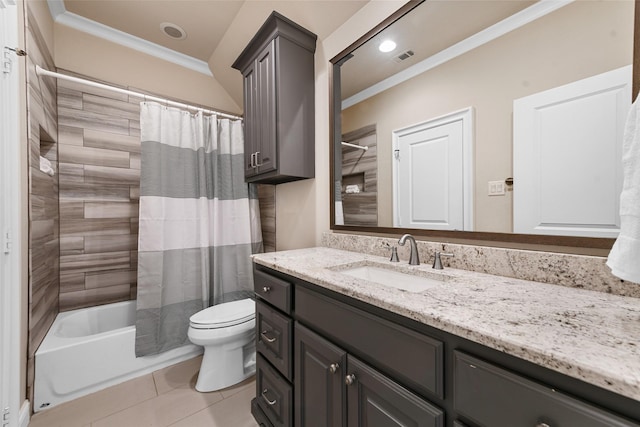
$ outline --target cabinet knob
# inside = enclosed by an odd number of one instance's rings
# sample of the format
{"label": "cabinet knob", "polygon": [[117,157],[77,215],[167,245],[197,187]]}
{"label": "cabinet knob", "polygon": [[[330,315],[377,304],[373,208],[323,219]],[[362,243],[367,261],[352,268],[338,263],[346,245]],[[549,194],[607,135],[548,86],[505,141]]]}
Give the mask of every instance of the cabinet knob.
{"label": "cabinet knob", "polygon": [[345,384],[349,386],[350,385],[354,384],[356,380],[356,378],[354,374],[350,374],[345,377]]}
{"label": "cabinet knob", "polygon": [[544,422],[537,423],[535,427],[551,427],[550,425]]}
{"label": "cabinet knob", "polygon": [[332,363],[329,367],[329,371],[332,373],[336,373],[339,368],[339,364],[335,363]]}
{"label": "cabinet knob", "polygon": [[272,288],[268,286],[264,286],[263,288],[263,292],[265,293],[269,293],[271,289]]}
{"label": "cabinet knob", "polygon": [[266,394],[268,391],[268,389],[264,389],[261,394],[262,398],[265,400],[268,405],[272,406],[276,404],[277,403],[277,399],[271,400],[266,396]]}

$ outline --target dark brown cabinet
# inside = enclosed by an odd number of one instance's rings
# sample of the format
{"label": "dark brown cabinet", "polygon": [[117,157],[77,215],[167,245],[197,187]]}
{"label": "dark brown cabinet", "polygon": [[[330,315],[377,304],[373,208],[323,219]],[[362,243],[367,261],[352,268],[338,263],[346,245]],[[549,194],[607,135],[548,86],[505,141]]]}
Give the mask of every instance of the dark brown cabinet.
{"label": "dark brown cabinet", "polygon": [[256,397],[252,403],[252,414],[261,425],[284,427],[384,427],[408,426],[425,427],[556,427],[640,427],[640,407],[635,401],[448,333],[388,312],[266,267],[254,265],[254,280],[257,299],[257,351]]}
{"label": "dark brown cabinet", "polygon": [[247,182],[274,184],[314,177],[315,128],[314,97],[315,92],[314,71],[315,35],[274,11],[237,59],[232,66],[242,72],[244,82],[245,178]]}

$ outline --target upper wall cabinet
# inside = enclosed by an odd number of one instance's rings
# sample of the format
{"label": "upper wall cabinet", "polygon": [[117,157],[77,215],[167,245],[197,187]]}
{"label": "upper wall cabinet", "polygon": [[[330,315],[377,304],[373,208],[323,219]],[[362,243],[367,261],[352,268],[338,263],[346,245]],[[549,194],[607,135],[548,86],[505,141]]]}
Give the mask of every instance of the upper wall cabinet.
{"label": "upper wall cabinet", "polygon": [[315,136],[314,125],[314,56],[317,36],[274,11],[265,22],[231,67],[242,71],[244,83],[245,177],[247,182],[275,184],[314,177],[314,140]]}

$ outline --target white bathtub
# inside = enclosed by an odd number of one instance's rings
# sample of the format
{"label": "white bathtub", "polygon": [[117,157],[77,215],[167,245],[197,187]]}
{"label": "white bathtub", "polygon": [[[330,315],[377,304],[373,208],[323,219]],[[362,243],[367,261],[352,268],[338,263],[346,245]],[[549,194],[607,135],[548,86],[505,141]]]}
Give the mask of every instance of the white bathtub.
{"label": "white bathtub", "polygon": [[56,319],[36,353],[35,359],[34,411],[39,411],[145,374],[196,356],[202,353],[202,346],[188,345],[156,355],[136,358],[134,353],[135,335],[135,300],[60,313]]}

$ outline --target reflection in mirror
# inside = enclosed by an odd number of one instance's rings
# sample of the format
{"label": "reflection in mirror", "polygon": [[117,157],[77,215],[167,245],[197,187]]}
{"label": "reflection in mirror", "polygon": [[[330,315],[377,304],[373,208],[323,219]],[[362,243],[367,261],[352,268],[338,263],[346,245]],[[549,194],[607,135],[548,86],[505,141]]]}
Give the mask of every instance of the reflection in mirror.
{"label": "reflection in mirror", "polygon": [[[634,1],[604,1],[545,2],[476,0],[472,1],[425,1],[356,49],[335,60],[333,85],[341,100],[335,99],[334,159],[335,225],[347,225],[572,236],[615,237],[618,223],[618,197],[621,185],[619,147],[626,112],[631,102],[631,65],[633,58]],[[380,52],[379,44],[392,39],[397,47],[391,52]],[[371,147],[367,152],[341,142]]]}

